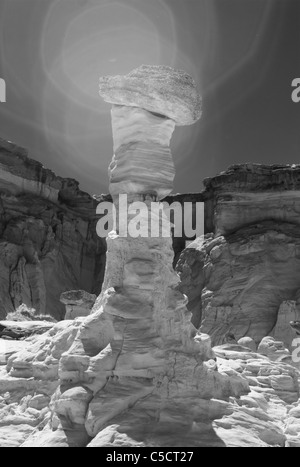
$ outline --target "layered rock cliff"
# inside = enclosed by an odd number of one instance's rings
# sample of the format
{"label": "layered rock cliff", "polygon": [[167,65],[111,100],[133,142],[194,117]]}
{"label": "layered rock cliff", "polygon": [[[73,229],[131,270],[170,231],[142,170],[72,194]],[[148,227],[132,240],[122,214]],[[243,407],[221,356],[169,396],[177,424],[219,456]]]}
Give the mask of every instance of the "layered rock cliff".
{"label": "layered rock cliff", "polygon": [[231,166],[228,170],[212,178],[204,179],[205,189],[203,193],[206,204],[206,232],[214,232],[218,235],[231,233],[243,227],[268,220],[300,225],[300,165],[280,165],[245,164]]}
{"label": "layered rock cliff", "polygon": [[[210,334],[214,344],[224,343],[229,331],[237,340],[245,336],[252,337],[258,344],[266,335],[277,335],[289,348],[297,332],[291,328],[289,321],[298,321],[300,316],[300,235],[299,231],[300,217],[300,166],[265,166],[248,164],[229,168],[225,173],[205,181],[206,190],[202,195],[206,200],[206,211],[213,227],[213,234],[198,239],[183,252],[177,267],[181,280],[180,290],[189,296],[189,308],[193,314],[193,323],[203,331]],[[285,301],[293,301],[295,305],[283,314]]]}
{"label": "layered rock cliff", "polygon": [[38,314],[50,314],[57,319],[63,319],[65,309],[59,299],[61,293],[71,289],[83,289],[89,292],[99,293],[104,273],[106,244],[96,233],[96,201],[79,189],[78,182],[72,179],[65,179],[57,176],[51,171],[46,169],[39,163],[29,158],[26,150],[0,138],[0,317],[3,318],[23,304],[35,309]]}
{"label": "layered rock cliff", "polygon": [[[184,414],[186,422],[180,425],[181,446],[300,447],[299,364],[290,353],[292,340],[297,334],[297,325],[290,326],[288,322],[299,323],[299,237],[298,224],[269,218],[268,192],[265,193],[265,220],[260,219],[236,229],[230,229],[222,235],[211,233],[190,244],[181,255],[177,268],[181,278],[179,289],[189,297],[188,305],[194,324],[209,333],[215,347],[210,348],[210,340],[201,339],[201,361],[193,367],[190,355],[181,356],[176,343],[176,352],[157,353],[154,360],[147,352],[152,338],[145,331],[151,320],[149,302],[132,307],[138,295],[134,292],[137,284],[151,296],[151,289],[158,290],[172,274],[164,265],[170,263],[171,253],[168,243],[161,250],[163,271],[157,270],[154,276],[145,264],[146,255],[157,261],[157,250],[146,252],[138,259],[141,251],[135,239],[124,255],[124,245],[114,250],[117,260],[108,265],[107,285],[116,284],[117,295],[110,290],[97,300],[93,316],[55,324],[44,334],[20,342],[0,341],[0,424],[1,446],[141,446],[145,444],[155,446],[169,446],[178,443],[178,414]],[[156,345],[161,338],[160,348],[173,344],[171,338],[181,339],[187,328],[187,316],[183,302],[181,312],[170,307],[164,316],[156,315],[159,322]],[[158,362],[168,361],[169,368],[156,390],[152,392],[149,369],[161,372]],[[124,280],[125,288],[120,288],[114,273],[121,268],[121,261],[126,263]],[[209,206],[218,206],[220,198],[211,190]],[[194,393],[189,390],[197,371],[198,385]],[[133,315],[143,308],[144,316],[136,321]],[[111,338],[110,344],[97,354],[97,346],[103,346]],[[132,385],[124,384],[124,376],[132,378]],[[149,431],[140,431],[140,425],[146,423]],[[200,200],[208,199],[208,193],[202,193]],[[166,404],[171,394],[173,406]],[[289,195],[291,210],[296,208]],[[159,409],[160,419],[154,418]],[[297,170],[288,167],[287,172]],[[247,203],[244,214],[247,218]]]}

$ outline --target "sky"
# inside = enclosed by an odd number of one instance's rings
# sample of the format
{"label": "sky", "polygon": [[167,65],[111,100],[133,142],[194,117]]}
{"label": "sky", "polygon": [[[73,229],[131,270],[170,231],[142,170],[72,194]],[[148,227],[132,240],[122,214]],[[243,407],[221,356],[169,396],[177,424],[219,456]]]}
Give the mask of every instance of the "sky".
{"label": "sky", "polygon": [[276,164],[300,163],[300,104],[292,101],[292,81],[300,76],[300,0],[0,0],[0,77],[6,81],[6,103],[0,103],[0,136],[27,148],[31,157],[39,161],[58,175],[78,179],[81,189],[92,194],[108,193],[107,168],[113,155],[110,113],[110,105],[102,101],[98,93],[99,76],[125,74],[142,64],[166,65],[185,70],[192,75],[203,98],[203,114],[201,120],[191,126],[176,128],[171,144],[176,170],[174,193],[198,192],[203,189],[202,180],[224,170],[232,164],[253,163]]}

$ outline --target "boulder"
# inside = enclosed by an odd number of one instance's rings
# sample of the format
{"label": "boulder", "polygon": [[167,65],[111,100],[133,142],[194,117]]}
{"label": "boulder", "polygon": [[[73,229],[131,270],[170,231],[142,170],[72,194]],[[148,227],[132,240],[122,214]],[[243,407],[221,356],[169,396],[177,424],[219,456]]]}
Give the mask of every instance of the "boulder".
{"label": "boulder", "polygon": [[254,352],[256,352],[257,348],[257,346],[255,342],[252,338],[248,337],[244,337],[240,339],[239,339],[237,343],[242,346],[248,348]]}
{"label": "boulder", "polygon": [[65,319],[67,320],[71,320],[81,316],[85,316],[89,315],[97,298],[95,294],[89,294],[88,292],[81,290],[73,290],[71,291],[63,292],[60,297],[60,301],[66,306],[66,310]]}
{"label": "boulder", "polygon": [[174,121],[178,125],[189,125],[195,123],[201,116],[201,97],[197,91],[194,80],[188,74],[183,71],[174,69],[166,66],[143,65],[124,76],[109,76],[100,78],[100,95],[106,102],[123,106],[141,108],[153,113],[165,116]]}

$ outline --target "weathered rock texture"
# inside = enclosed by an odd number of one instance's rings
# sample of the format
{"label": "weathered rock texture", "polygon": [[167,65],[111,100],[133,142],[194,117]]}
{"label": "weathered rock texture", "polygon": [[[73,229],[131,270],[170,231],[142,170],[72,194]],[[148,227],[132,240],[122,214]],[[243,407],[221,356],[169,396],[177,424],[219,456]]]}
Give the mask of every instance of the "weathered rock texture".
{"label": "weathered rock texture", "polygon": [[152,194],[161,199],[171,192],[175,173],[173,162],[169,146],[170,140],[175,127],[175,121],[155,115],[141,108],[114,105],[111,111],[114,141],[114,156],[110,166],[110,191],[113,196],[121,194]]}
{"label": "weathered rock texture", "polygon": [[276,325],[273,330],[270,334],[272,336],[277,340],[283,342],[286,348],[292,351],[292,346],[293,340],[297,338],[297,332],[291,324],[300,317],[299,308],[294,300],[285,301],[280,305],[277,316],[277,320]]}
{"label": "weathered rock texture", "polygon": [[84,316],[88,316],[92,309],[97,298],[95,294],[90,294],[85,291],[81,290],[74,290],[72,291],[68,291],[61,294],[60,299],[61,303],[65,304],[66,310],[65,319],[68,320],[73,319],[77,317]]}
{"label": "weathered rock texture", "polygon": [[[254,339],[257,345],[266,335],[271,335],[284,342],[285,346],[290,349],[293,339],[296,335],[289,323],[300,319],[300,237],[299,233],[300,193],[300,166],[261,166],[257,164],[249,164],[241,166],[233,166],[223,173],[204,182],[206,188],[202,195],[205,202],[206,228],[210,225],[212,233],[198,239],[183,252],[176,267],[181,279],[180,290],[189,297],[188,307],[193,314],[193,323],[203,331],[210,334],[214,344],[224,343],[228,332],[232,333],[237,340],[245,336]],[[289,307],[282,305],[285,301],[293,301],[295,305]]]}
{"label": "weathered rock texture", "polygon": [[155,195],[158,199],[162,199],[172,191],[175,172],[169,145],[172,134],[176,125],[183,125],[192,124],[201,117],[201,100],[192,78],[183,72],[160,66],[141,66],[126,76],[105,77],[100,79],[100,93],[106,102],[114,104],[112,110],[112,122],[114,145],[114,155],[110,168],[110,193],[114,196],[120,194],[142,194]]}
{"label": "weathered rock texture", "polygon": [[205,190],[203,194],[206,201],[206,214],[207,232],[214,232],[218,235],[231,233],[245,226],[268,220],[299,225],[300,221],[300,165],[277,165],[269,166],[258,164],[232,165],[228,170],[214,177],[204,180]]}
{"label": "weathered rock texture", "polygon": [[100,91],[101,95],[106,102],[123,106],[140,108],[161,116],[172,120],[178,125],[189,125],[195,123],[201,116],[201,98],[196,89],[194,80],[187,74],[183,71],[178,70],[165,66],[159,66],[143,65],[124,76],[110,76],[100,78]]}
{"label": "weathered rock texture", "polygon": [[[59,360],[64,360],[63,352],[69,349],[82,322],[82,321],[63,321],[54,325],[44,336],[37,336],[28,341],[0,341],[0,365],[9,365],[0,367],[0,447],[53,447],[144,446],[146,437],[150,446],[175,446],[232,447],[299,447],[300,432],[299,389],[299,371],[294,367],[289,352],[283,350],[283,345],[271,338],[264,339],[257,352],[243,346],[226,344],[213,349],[216,361],[199,362],[197,368],[200,384],[194,394],[189,387],[192,375],[190,366],[183,371],[184,365],[189,365],[193,358],[186,353],[183,361],[173,362],[172,371],[182,365],[180,375],[174,372],[169,384],[167,368],[162,383],[167,393],[159,388],[147,396],[146,388],[150,381],[149,375],[144,381],[144,398],[137,400],[141,386],[137,385],[137,370],[132,378],[124,386],[124,374],[108,369],[111,353],[106,352],[107,360],[103,363],[103,352],[90,359],[89,376],[94,378],[92,387],[86,383],[74,385],[69,383],[58,387]],[[190,403],[189,410],[182,406],[178,397],[173,400],[173,407],[166,404],[171,396],[185,390],[185,400]],[[91,430],[100,431],[91,439],[85,429],[85,423]],[[185,422],[178,425],[178,417],[183,409],[186,415]],[[93,398],[96,387],[101,385],[101,377],[105,388]],[[104,382],[104,371],[110,377]],[[123,366],[127,376],[130,370]],[[145,356],[142,362],[149,363]],[[178,430],[182,435],[178,441]]]}
{"label": "weathered rock texture", "polygon": [[96,235],[96,210],[97,202],[86,193],[80,191],[76,180],[60,178],[37,162],[27,157],[27,151],[0,138],[0,317],[4,318],[9,313],[23,304],[35,309],[38,314],[48,313],[58,319],[64,317],[64,308],[59,299],[61,293],[67,290],[81,288],[89,292],[100,292],[105,264],[105,242]]}
{"label": "weathered rock texture", "polygon": [[291,320],[290,325],[294,331],[295,331],[297,335],[300,335],[300,321],[292,321]]}
{"label": "weathered rock texture", "polygon": [[[61,392],[56,401],[55,410],[62,423],[70,418],[73,424],[84,425],[88,435],[96,439],[93,445],[108,446],[113,435],[115,445],[129,444],[138,446],[169,445],[176,446],[189,440],[190,445],[198,445],[200,432],[193,407],[199,397],[205,398],[214,397],[223,398],[248,391],[247,382],[241,378],[231,379],[215,371],[215,366],[203,363],[213,358],[209,336],[198,334],[190,322],[190,315],[185,306],[185,298],[175,289],[178,279],[172,268],[173,255],[171,238],[154,238],[150,236],[142,238],[120,237],[117,232],[111,232],[108,238],[107,264],[103,290],[95,305],[93,312],[83,323],[72,346],[61,358],[59,369]],[[110,171],[110,190],[117,205],[117,194],[130,194],[129,204],[144,199],[146,203],[160,198],[171,190],[169,170],[165,170],[165,153],[169,157],[169,166],[174,167],[168,145],[175,122],[165,117],[152,115],[148,111],[124,106],[113,106],[112,116],[115,156]],[[84,392],[82,410],[76,410],[73,401],[71,413],[63,387],[73,383],[72,395]],[[141,160],[145,146],[149,154]],[[180,93],[180,87],[174,87],[173,94]],[[161,78],[166,73],[162,67]],[[148,91],[151,97],[152,89],[150,85]],[[159,71],[155,67],[154,77]],[[107,429],[111,439],[107,440]],[[161,178],[157,175],[161,168]],[[150,78],[152,69],[148,68]],[[161,109],[155,108],[157,114]]]}
{"label": "weathered rock texture", "polygon": [[[245,336],[251,337],[258,343],[267,335],[278,335],[280,326],[280,337],[289,348],[292,337],[288,318],[283,320],[279,311],[282,302],[293,299],[295,303],[293,316],[295,321],[299,315],[300,265],[300,239],[298,226],[267,221],[260,224],[245,227],[234,233],[218,237],[208,236],[204,239],[199,239],[192,243],[182,254],[177,266],[182,279],[179,289],[189,297],[189,307],[193,314],[193,321],[201,330],[211,335],[214,344],[224,343],[226,334],[230,331],[237,340]],[[281,323],[277,324],[279,315]]]}

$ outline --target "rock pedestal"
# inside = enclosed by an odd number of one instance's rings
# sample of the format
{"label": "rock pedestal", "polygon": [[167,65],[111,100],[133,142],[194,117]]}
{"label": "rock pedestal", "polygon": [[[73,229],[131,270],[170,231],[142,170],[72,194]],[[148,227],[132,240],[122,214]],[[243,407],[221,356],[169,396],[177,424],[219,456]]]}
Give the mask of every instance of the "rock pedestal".
{"label": "rock pedestal", "polygon": [[[146,208],[138,218],[141,223],[149,218],[148,209],[158,207],[160,199],[171,191],[174,172],[169,143],[175,125],[193,123],[200,115],[200,100],[190,77],[165,67],[142,67],[124,77],[103,78],[100,82],[100,93],[111,105],[115,155],[110,168],[110,189],[118,214],[128,213],[109,235],[106,270],[103,291],[96,301],[90,315],[56,323],[44,334],[22,341],[18,352],[0,340],[0,445],[30,447],[124,447],[146,446],[153,447],[238,447],[299,446],[300,422],[298,372],[294,357],[277,339],[265,336],[274,330],[286,329],[287,321],[277,320],[278,307],[285,299],[295,300],[295,310],[299,303],[300,242],[297,225],[276,226],[273,222],[248,227],[222,237],[205,236],[191,244],[178,264],[182,278],[181,291],[177,288],[178,279],[172,268],[173,255],[170,235],[153,235],[150,226],[140,229],[133,209],[142,200]],[[202,327],[219,346],[211,350],[210,337],[197,332],[191,321],[191,311],[194,316],[193,323]],[[300,321],[293,321],[292,328],[300,334]],[[190,310],[186,309],[186,299],[182,292],[190,297]],[[119,201],[119,195],[127,196],[125,203]],[[169,233],[170,224],[166,223],[164,233]],[[78,304],[76,295],[70,299]]]}
{"label": "rock pedestal", "polygon": [[[44,340],[38,355],[32,347],[26,349],[26,357],[15,355],[8,360],[9,373],[26,370],[26,375],[58,378],[59,386],[51,400],[52,417],[42,433],[34,433],[23,446],[86,446],[91,438],[90,446],[203,446],[209,438],[211,445],[223,445],[212,429],[210,422],[216,412],[223,415],[223,400],[250,392],[248,381],[236,372],[218,371],[209,336],[198,332],[191,322],[191,314],[186,307],[186,298],[177,288],[179,278],[172,268],[173,254],[171,236],[153,236],[149,225],[142,229],[142,236],[130,235],[130,226],[137,221],[132,212],[136,202],[144,201],[147,210],[141,216],[140,221],[150,218],[148,208],[156,208],[160,199],[171,193],[174,170],[169,144],[175,126],[194,123],[200,116],[200,99],[192,79],[186,74],[167,67],[153,67],[143,66],[124,77],[101,78],[100,93],[112,106],[112,119],[115,155],[110,166],[110,189],[118,214],[122,214],[118,195],[127,195],[128,220],[117,222],[107,241],[107,259],[105,277],[101,294],[97,299],[90,315],[85,318],[76,318],[69,326],[67,321],[51,330],[52,339]],[[215,398],[221,400],[211,405],[209,401]],[[156,223],[160,223],[159,216],[155,217]],[[170,223],[163,231],[170,230]]]}
{"label": "rock pedestal", "polygon": [[114,156],[109,168],[110,182],[110,192],[114,198],[120,194],[126,194],[130,196],[137,194],[150,194],[158,199],[165,198],[172,190],[175,171],[169,144],[175,127],[175,122],[168,118],[151,113],[141,108],[113,105],[111,113],[114,145]]}
{"label": "rock pedestal", "polygon": [[[224,397],[247,390],[247,383],[242,379],[234,382],[216,372],[215,364],[206,365],[202,362],[213,360],[209,336],[197,334],[186,306],[186,299],[176,288],[179,280],[172,267],[173,255],[171,237],[152,237],[148,228],[142,237],[119,236],[120,225],[110,233],[107,242],[107,263],[103,290],[94,307],[94,311],[83,323],[75,341],[67,353],[62,356],[59,374],[62,384],[84,385],[88,395],[92,391],[93,397],[88,406],[85,426],[88,434],[96,438],[94,445],[100,446],[119,445],[180,445],[189,433],[189,446],[197,445],[199,430],[195,408],[198,398]],[[169,143],[176,124],[191,124],[200,117],[200,99],[191,78],[183,73],[164,67],[142,67],[126,77],[104,78],[100,80],[100,94],[112,105],[112,121],[114,145],[114,157],[109,169],[111,193],[118,213],[120,195],[127,195],[129,211],[135,201],[144,201],[148,207],[170,193],[174,176],[174,169]],[[56,412],[66,418],[69,410],[62,396],[56,403]],[[129,214],[128,225],[133,220]]]}

